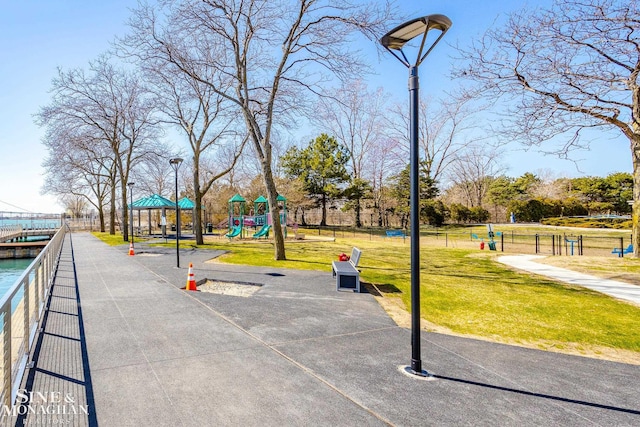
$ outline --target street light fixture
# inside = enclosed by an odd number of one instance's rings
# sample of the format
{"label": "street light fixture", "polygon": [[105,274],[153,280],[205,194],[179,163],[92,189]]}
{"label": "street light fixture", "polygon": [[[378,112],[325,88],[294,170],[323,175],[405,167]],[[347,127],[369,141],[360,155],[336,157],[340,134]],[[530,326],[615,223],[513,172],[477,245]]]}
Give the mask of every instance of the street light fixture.
{"label": "street light fixture", "polygon": [[175,200],[176,222],[176,267],[180,269],[179,248],[180,226],[180,216],[178,200],[178,170],[184,159],[177,157],[169,160],[169,162],[175,173]]}
{"label": "street light fixture", "polygon": [[133,186],[136,184],[133,182],[128,182],[127,185],[129,187],[130,199],[130,224],[131,244],[133,248],[134,242],[134,235],[133,204]]}
{"label": "street light fixture", "polygon": [[[411,374],[423,377],[430,375],[422,369],[420,342],[420,288],[419,207],[419,169],[418,118],[419,98],[418,67],[452,25],[451,20],[445,16],[436,14],[422,17],[406,22],[391,30],[381,38],[380,43],[402,63],[409,69],[410,115],[410,199],[411,249],[411,293],[412,333],[412,353],[411,366],[404,369]],[[410,63],[402,49],[410,41],[419,36],[422,36],[415,62]],[[427,35],[430,30],[440,31],[439,36],[424,53]]]}

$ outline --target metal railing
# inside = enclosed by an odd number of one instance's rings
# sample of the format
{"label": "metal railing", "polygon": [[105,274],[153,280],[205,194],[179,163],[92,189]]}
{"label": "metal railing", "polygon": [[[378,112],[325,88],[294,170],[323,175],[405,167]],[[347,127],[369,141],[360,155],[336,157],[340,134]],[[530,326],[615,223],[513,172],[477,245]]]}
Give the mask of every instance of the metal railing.
{"label": "metal railing", "polygon": [[23,229],[21,224],[15,224],[13,225],[0,225],[0,241],[4,241],[12,238],[17,235],[21,234]]}
{"label": "metal railing", "polygon": [[1,360],[2,364],[0,370],[2,381],[2,389],[0,395],[1,403],[10,407],[14,401],[24,373],[42,314],[55,276],[67,228],[62,226],[48,244],[26,269],[13,285],[0,300],[0,320],[2,349]]}

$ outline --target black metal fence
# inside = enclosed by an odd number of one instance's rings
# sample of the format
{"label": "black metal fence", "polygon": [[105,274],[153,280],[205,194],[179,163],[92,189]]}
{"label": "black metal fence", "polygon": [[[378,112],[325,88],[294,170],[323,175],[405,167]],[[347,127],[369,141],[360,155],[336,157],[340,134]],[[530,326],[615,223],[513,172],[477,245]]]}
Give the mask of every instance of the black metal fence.
{"label": "black metal fence", "polygon": [[[485,232],[483,236],[473,231],[433,229],[421,231],[421,240],[423,244],[454,248],[476,248],[480,250],[494,250],[498,252],[526,254],[535,254],[557,256],[629,256],[627,251],[632,243],[631,232],[620,232],[615,235],[599,236],[595,234],[572,232],[529,233],[514,231],[496,232],[492,239]],[[403,235],[399,233],[389,233],[398,235],[389,238],[385,229],[376,228],[361,228],[330,226],[325,227],[315,226],[308,226],[303,228],[307,239],[312,239],[316,236],[327,238],[349,238],[388,239],[409,244],[409,233],[405,230]]]}

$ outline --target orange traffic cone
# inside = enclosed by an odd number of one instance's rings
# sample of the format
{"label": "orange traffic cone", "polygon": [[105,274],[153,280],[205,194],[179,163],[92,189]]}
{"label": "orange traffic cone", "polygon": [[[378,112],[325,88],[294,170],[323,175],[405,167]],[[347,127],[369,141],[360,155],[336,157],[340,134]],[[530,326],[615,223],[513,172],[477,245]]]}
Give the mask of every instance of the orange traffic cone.
{"label": "orange traffic cone", "polygon": [[128,255],[133,256],[135,255],[134,250],[133,242],[130,242],[129,252]]}
{"label": "orange traffic cone", "polygon": [[192,263],[189,264],[188,277],[187,283],[185,289],[189,291],[196,291],[197,289],[193,271],[193,267]]}

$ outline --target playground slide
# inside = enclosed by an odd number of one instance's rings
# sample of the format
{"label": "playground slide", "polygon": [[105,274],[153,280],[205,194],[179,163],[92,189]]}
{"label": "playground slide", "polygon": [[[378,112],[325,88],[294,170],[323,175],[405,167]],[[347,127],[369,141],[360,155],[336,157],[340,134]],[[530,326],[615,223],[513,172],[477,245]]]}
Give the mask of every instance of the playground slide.
{"label": "playground slide", "polygon": [[240,225],[238,226],[233,227],[230,233],[226,234],[226,237],[231,238],[238,236],[241,232],[242,231],[242,227]]}
{"label": "playground slide", "polygon": [[267,235],[271,227],[271,225],[265,224],[258,232],[253,235],[254,238],[257,238],[262,237]]}

